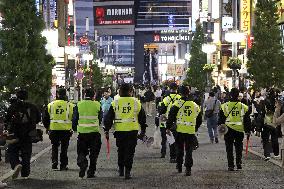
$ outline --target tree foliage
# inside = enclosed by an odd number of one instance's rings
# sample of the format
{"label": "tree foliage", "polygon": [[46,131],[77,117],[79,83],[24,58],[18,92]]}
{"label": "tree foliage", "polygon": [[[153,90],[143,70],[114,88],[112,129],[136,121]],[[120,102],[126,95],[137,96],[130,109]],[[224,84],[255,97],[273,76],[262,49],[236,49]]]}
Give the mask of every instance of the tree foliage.
{"label": "tree foliage", "polygon": [[278,17],[276,1],[272,0],[263,0],[257,2],[256,6],[255,19],[255,26],[253,27],[254,39],[254,43],[252,47],[248,53],[248,62],[247,64],[250,77],[254,82],[254,87],[258,88],[263,87],[279,87],[283,86],[284,76],[284,59],[282,46],[280,43],[280,30],[277,23]]}
{"label": "tree foliage", "polygon": [[46,43],[46,39],[41,34],[44,28],[44,23],[42,17],[36,14],[36,9],[34,0],[0,0],[0,11],[5,19],[1,22],[3,27],[0,31],[0,42],[1,46],[0,55],[0,84],[2,91],[4,88],[9,92],[13,92],[16,87],[24,88],[28,90],[30,100],[35,103],[40,104],[49,97],[50,93],[51,80],[52,76],[52,69],[51,62],[53,61],[53,57],[47,54],[45,47]]}
{"label": "tree foliage", "polygon": [[207,63],[207,59],[206,55],[202,50],[202,46],[205,42],[204,34],[203,31],[202,27],[200,23],[198,23],[196,29],[193,40],[192,41],[191,52],[190,50],[191,57],[189,63],[189,67],[187,73],[187,77],[185,81],[185,83],[189,84],[190,86],[195,87],[200,90],[204,90],[206,86],[206,74],[203,70],[204,65]]}

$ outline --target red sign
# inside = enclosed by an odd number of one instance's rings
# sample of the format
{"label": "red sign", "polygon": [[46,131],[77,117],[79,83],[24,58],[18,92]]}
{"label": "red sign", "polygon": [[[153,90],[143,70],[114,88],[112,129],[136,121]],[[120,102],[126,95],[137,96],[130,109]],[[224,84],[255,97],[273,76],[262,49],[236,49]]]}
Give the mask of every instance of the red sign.
{"label": "red sign", "polygon": [[83,36],[84,37],[81,37],[79,41],[81,45],[85,46],[86,45],[90,42],[89,41],[87,37]]}
{"label": "red sign", "polygon": [[254,41],[254,37],[253,37],[250,35],[248,35],[248,42],[247,40],[248,45],[247,43],[248,49],[251,49]]}

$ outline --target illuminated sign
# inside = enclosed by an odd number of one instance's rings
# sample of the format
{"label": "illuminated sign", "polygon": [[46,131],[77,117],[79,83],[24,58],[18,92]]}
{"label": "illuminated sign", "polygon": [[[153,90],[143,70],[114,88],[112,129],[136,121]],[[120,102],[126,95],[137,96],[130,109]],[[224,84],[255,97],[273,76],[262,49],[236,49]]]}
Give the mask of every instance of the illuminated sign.
{"label": "illuminated sign", "polygon": [[279,16],[278,23],[284,23],[284,0],[280,0],[282,1],[277,2],[278,12]]}
{"label": "illuminated sign", "polygon": [[187,42],[191,41],[192,37],[192,35],[188,34],[172,35],[167,35],[155,34],[154,37],[154,42]]}
{"label": "illuminated sign", "polygon": [[102,25],[133,25],[134,23],[134,17],[133,6],[131,5],[117,5],[113,6],[106,6],[94,7],[95,22],[94,24],[95,26]]}
{"label": "illuminated sign", "polygon": [[231,17],[222,17],[222,29],[224,30],[233,28],[233,18]]}
{"label": "illuminated sign", "polygon": [[250,0],[241,0],[241,29],[244,33],[249,34],[250,34],[251,28],[251,7]]}

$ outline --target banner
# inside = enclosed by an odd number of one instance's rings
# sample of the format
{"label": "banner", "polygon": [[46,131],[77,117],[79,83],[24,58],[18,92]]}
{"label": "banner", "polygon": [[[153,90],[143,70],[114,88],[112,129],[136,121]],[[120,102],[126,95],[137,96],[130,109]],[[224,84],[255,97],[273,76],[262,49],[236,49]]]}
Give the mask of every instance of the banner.
{"label": "banner", "polygon": [[170,76],[176,76],[174,77],[179,76],[183,76],[184,72],[184,65],[182,64],[168,64],[167,67],[167,75]]}
{"label": "banner", "polygon": [[250,34],[251,30],[251,7],[250,0],[241,0],[241,20],[240,25],[241,23],[241,29],[244,33],[249,34]]}
{"label": "banner", "polygon": [[133,5],[110,5],[106,6],[95,6],[94,9],[94,16],[95,16],[94,20],[94,24],[95,26],[110,25],[134,25],[134,10]]}

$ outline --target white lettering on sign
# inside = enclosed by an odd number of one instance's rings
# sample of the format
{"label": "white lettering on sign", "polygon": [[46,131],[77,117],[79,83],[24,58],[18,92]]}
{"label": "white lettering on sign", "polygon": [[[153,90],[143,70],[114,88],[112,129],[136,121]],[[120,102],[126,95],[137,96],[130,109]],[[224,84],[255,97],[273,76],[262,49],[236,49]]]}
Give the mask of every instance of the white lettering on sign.
{"label": "white lettering on sign", "polygon": [[[186,35],[183,35],[179,36],[162,36],[158,37],[160,38],[162,42],[175,41],[189,41],[191,38],[191,36]],[[156,41],[160,41],[158,40],[153,40]],[[154,35],[154,39],[156,39],[155,37]]]}
{"label": "white lettering on sign", "polygon": [[131,8],[128,8],[124,9],[107,9],[107,16],[121,16],[132,15],[133,13],[133,9]]}

